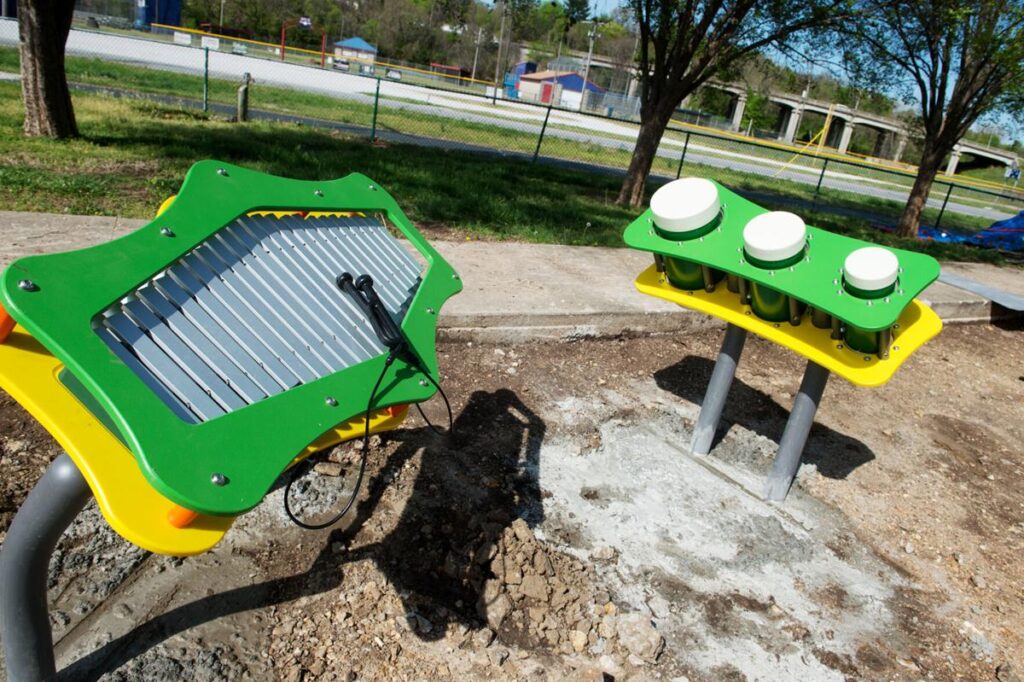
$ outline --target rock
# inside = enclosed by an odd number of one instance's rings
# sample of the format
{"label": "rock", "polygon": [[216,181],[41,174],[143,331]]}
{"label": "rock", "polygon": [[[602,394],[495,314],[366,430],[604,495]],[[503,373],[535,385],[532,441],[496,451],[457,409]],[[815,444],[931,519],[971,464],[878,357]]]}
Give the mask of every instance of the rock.
{"label": "rock", "polygon": [[1003,663],[996,668],[995,675],[998,682],[1024,682],[1024,677],[1018,674],[1016,668],[1009,663]]}
{"label": "rock", "polygon": [[620,645],[630,653],[650,662],[655,662],[664,649],[665,643],[664,637],[657,631],[649,618],[641,614],[628,614],[619,617],[616,626],[616,632]]}
{"label": "rock", "polygon": [[591,558],[600,561],[611,561],[615,559],[617,552],[612,546],[604,546],[596,549],[591,552]]}
{"label": "rock", "polygon": [[523,576],[522,571],[519,565],[515,563],[511,557],[506,556],[504,560],[504,582],[509,585],[520,585],[523,580]]}
{"label": "rock", "polygon": [[486,648],[492,643],[495,637],[495,633],[489,628],[485,627],[477,631],[473,636],[473,643],[479,648]]}
{"label": "rock", "polygon": [[568,682],[604,682],[605,678],[605,672],[599,666],[590,664],[577,669],[564,679]]}
{"label": "rock", "polygon": [[477,603],[477,610],[479,615],[484,618],[492,629],[498,630],[501,624],[512,609],[512,604],[507,595],[502,592],[500,583],[495,580],[487,580]]}
{"label": "rock", "polygon": [[527,543],[533,542],[535,539],[534,533],[529,527],[525,520],[518,518],[511,523],[511,528],[515,536],[520,542]]}
{"label": "rock", "polygon": [[618,612],[618,608],[614,603],[609,601],[610,602],[605,603],[602,609],[604,614],[615,616]]}
{"label": "rock", "polygon": [[576,653],[582,653],[588,644],[587,634],[578,630],[570,630],[568,637],[569,642]]}
{"label": "rock", "polygon": [[914,547],[912,543],[908,542],[909,543],[906,543],[904,547],[904,551],[908,554],[913,554],[914,552]]}
{"label": "rock", "polygon": [[488,651],[488,657],[493,664],[499,667],[505,663],[509,656],[509,652],[507,649],[499,648],[493,648]]}
{"label": "rock", "polygon": [[549,588],[547,583],[544,578],[538,575],[528,575],[523,578],[521,587],[521,591],[527,596],[538,601],[547,602],[549,594]]}
{"label": "rock", "polygon": [[546,575],[552,568],[551,563],[549,558],[544,550],[538,548],[533,557],[533,565],[536,572],[541,575]]}
{"label": "rock", "polygon": [[323,461],[315,463],[313,471],[320,475],[331,477],[339,477],[343,472],[343,466],[341,463],[329,461]]}
{"label": "rock", "polygon": [[971,583],[976,587],[980,589],[986,589],[987,584],[983,577],[978,574],[973,574],[970,579]]}
{"label": "rock", "polygon": [[612,615],[605,615],[602,618],[597,628],[599,635],[606,639],[612,639],[616,637],[616,618]]}

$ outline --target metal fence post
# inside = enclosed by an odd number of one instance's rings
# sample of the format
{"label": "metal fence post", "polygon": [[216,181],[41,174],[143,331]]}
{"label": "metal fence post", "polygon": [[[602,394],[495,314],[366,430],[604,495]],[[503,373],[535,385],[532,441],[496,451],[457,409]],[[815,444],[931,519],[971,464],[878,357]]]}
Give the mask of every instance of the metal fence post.
{"label": "metal fence post", "polygon": [[935,229],[939,228],[951,194],[953,188],[953,184],[949,183],[947,191],[945,197],[935,224]]}
{"label": "metal fence post", "polygon": [[376,83],[376,87],[372,117],[370,139],[371,143],[376,141],[376,131],[377,119],[379,104],[380,84],[381,82],[379,77]]}
{"label": "metal fence post", "polygon": [[535,162],[538,158],[542,142],[546,129],[552,108],[550,103],[545,115],[545,116],[540,134],[538,138],[532,161]]}
{"label": "metal fence post", "polygon": [[204,46],[204,69],[203,92],[203,112],[209,112],[209,48]]}
{"label": "metal fence post", "polygon": [[829,158],[825,157],[821,172],[816,186],[812,204],[813,203],[816,203],[825,175],[829,161]]}
{"label": "metal fence post", "polygon": [[677,170],[677,179],[679,179],[681,175],[681,171],[683,166],[689,143],[690,139],[690,133],[688,130],[684,142],[684,146],[680,158]]}

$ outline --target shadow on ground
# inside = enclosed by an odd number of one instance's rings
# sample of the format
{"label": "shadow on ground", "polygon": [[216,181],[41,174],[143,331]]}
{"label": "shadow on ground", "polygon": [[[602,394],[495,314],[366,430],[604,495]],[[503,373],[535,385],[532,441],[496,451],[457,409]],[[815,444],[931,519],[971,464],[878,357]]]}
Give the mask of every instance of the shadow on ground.
{"label": "shadow on ground", "polygon": [[[485,580],[492,577],[487,563],[474,560],[488,554],[511,521],[522,516],[533,526],[542,520],[539,486],[539,450],[546,434],[546,423],[512,391],[503,389],[492,392],[476,391],[455,421],[456,447],[426,428],[401,429],[385,436],[398,444],[384,464],[368,481],[367,490],[348,526],[323,535],[322,549],[305,572],[212,595],[177,607],[150,620],[75,662],[60,673],[61,680],[94,680],[113,671],[172,636],[221,617],[279,604],[342,587],[344,563],[372,559],[400,593],[412,628],[423,640],[441,639],[449,622],[458,622],[474,628],[483,623],[476,610]],[[419,453],[421,465],[398,523],[382,538],[339,553],[331,550],[339,542],[345,547],[357,540],[380,502],[394,474]],[[431,623],[426,629],[418,616]]]}
{"label": "shadow on ground", "polygon": [[[788,408],[781,406],[767,394],[736,378],[732,385],[712,447],[715,448],[733,425],[738,425],[776,442],[781,438],[789,413]],[[815,465],[823,476],[836,479],[846,478],[853,470],[875,459],[874,453],[862,442],[815,422],[810,432],[801,462]],[[714,365],[712,360],[696,356],[688,356],[679,362],[657,371],[654,376],[657,386],[697,405],[701,405]]]}

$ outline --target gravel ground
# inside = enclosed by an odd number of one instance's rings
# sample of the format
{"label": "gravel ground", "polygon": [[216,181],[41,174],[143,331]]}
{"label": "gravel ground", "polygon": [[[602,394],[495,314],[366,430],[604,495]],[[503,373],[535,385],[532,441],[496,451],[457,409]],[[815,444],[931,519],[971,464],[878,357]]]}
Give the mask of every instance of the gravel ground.
{"label": "gravel ground", "polygon": [[[375,439],[366,482],[353,516],[330,531],[302,532],[284,517],[280,489],[238,523],[214,552],[183,560],[146,555],[112,534],[91,505],[63,539],[51,569],[52,620],[66,679],[460,679],[939,679],[1020,680],[1024,655],[1024,492],[1019,484],[1024,463],[1024,351],[1019,330],[982,326],[948,328],[880,390],[859,389],[834,378],[826,393],[797,484],[784,506],[764,504],[758,495],[800,378],[799,358],[751,337],[724,416],[723,433],[710,456],[696,459],[684,452],[722,332],[709,331],[678,337],[499,346],[449,342],[440,344],[440,360],[457,419],[455,446],[411,417],[405,428]],[[0,398],[0,519],[3,528],[57,449],[50,438],[5,395]],[[351,445],[336,449],[296,491],[304,515],[325,514],[350,488],[355,460]],[[431,403],[427,414],[440,423],[443,409]]]}

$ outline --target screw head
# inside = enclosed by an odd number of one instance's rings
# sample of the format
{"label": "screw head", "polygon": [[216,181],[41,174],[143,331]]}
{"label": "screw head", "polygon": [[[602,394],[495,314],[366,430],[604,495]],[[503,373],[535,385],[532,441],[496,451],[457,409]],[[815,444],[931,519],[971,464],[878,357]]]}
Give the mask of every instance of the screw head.
{"label": "screw head", "polygon": [[23,279],[18,282],[18,287],[22,290],[28,292],[33,292],[38,291],[39,287],[31,280],[27,279]]}
{"label": "screw head", "polygon": [[461,279],[457,273],[453,273],[452,275],[452,279],[457,280]]}
{"label": "screw head", "polygon": [[844,345],[842,344],[837,344],[836,348],[839,350],[842,350],[844,347]]}
{"label": "screw head", "polygon": [[871,361],[871,357],[869,356],[864,356],[863,358],[865,362],[869,362]]}
{"label": "screw head", "polygon": [[419,381],[419,385],[423,387],[425,387],[429,384],[428,383],[425,379],[420,379]]}
{"label": "screw head", "polygon": [[429,307],[426,310],[427,314],[433,315],[435,312],[435,310],[433,308]]}
{"label": "screw head", "polygon": [[160,228],[160,235],[167,237],[174,237],[175,235],[171,229],[167,227]]}
{"label": "screw head", "polygon": [[372,185],[369,185],[368,189],[372,191],[376,191],[377,189],[377,187],[376,186],[371,184]]}
{"label": "screw head", "polygon": [[892,348],[893,351],[898,351],[900,350],[900,346],[896,345],[895,344]]}
{"label": "screw head", "polygon": [[338,406],[338,402],[334,397],[330,396],[329,396],[325,398],[325,404],[331,407],[335,407]]}
{"label": "screw head", "polygon": [[228,481],[226,476],[218,472],[216,472],[211,475],[211,484],[218,486],[222,486],[226,485]]}
{"label": "screw head", "polygon": [[218,168],[217,173],[221,176],[225,177],[229,175],[227,170],[224,168]]}
{"label": "screw head", "polygon": [[314,191],[314,195],[318,197],[323,197],[324,195],[322,191],[323,190],[317,189],[315,190]]}

